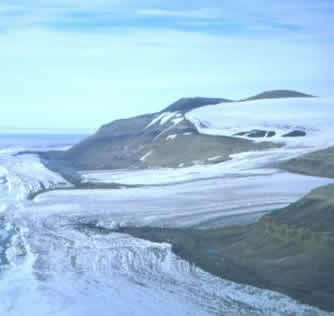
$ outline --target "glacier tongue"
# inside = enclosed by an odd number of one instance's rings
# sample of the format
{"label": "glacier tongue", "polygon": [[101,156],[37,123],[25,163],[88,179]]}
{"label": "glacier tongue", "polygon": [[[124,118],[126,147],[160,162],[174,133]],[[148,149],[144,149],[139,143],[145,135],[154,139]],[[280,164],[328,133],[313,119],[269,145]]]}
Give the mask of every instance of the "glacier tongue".
{"label": "glacier tongue", "polygon": [[50,171],[42,164],[37,156],[33,155],[24,155],[20,156],[6,155],[2,154],[0,157],[0,178],[2,179],[2,183],[0,183],[0,190],[1,194],[0,201],[0,211],[5,211],[8,207],[12,207],[21,203],[27,199],[29,195],[45,189],[49,189],[59,187],[71,187],[71,185],[61,176]]}

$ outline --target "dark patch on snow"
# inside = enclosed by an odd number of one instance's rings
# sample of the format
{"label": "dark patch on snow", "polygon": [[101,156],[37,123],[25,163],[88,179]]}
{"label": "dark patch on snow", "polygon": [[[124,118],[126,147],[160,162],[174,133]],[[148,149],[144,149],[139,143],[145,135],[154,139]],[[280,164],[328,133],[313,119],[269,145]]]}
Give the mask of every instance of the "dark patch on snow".
{"label": "dark patch on snow", "polygon": [[251,138],[255,138],[272,137],[276,135],[277,134],[273,131],[255,130],[250,130],[252,131],[240,132],[233,135],[236,136],[246,136]]}
{"label": "dark patch on snow", "polygon": [[283,135],[283,137],[302,137],[306,136],[306,132],[298,130],[295,130],[293,131]]}

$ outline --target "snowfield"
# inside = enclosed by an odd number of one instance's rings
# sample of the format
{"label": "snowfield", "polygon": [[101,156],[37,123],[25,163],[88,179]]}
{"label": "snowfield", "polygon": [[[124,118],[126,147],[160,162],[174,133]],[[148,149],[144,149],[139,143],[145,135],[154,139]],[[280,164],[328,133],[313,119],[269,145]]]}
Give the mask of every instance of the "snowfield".
{"label": "snowfield", "polygon": [[[187,113],[185,118],[192,122],[200,133],[210,135],[230,136],[244,138],[258,142],[263,141],[268,141],[285,145],[282,151],[289,149],[296,149],[296,155],[325,148],[334,145],[334,98],[286,98],[284,99],[272,99],[241,102],[226,103],[199,108]],[[250,131],[264,131],[265,135],[261,137],[248,137]],[[284,136],[296,131],[307,134],[304,136],[294,137]],[[271,138],[269,132],[275,132]]]}

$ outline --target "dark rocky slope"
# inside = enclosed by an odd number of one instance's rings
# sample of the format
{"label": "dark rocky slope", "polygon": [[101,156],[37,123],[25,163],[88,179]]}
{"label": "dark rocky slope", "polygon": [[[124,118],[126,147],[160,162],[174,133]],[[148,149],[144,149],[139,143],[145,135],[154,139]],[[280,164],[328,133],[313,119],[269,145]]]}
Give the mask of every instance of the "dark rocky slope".
{"label": "dark rocky slope", "polygon": [[[64,159],[71,162],[73,166],[79,169],[110,169],[133,168],[162,167],[175,167],[188,166],[199,162],[204,163],[217,163],[229,159],[230,154],[253,150],[262,150],[278,146],[268,142],[256,143],[242,139],[227,137],[208,136],[199,134],[193,125],[189,122],[184,120],[176,125],[172,123],[168,123],[162,126],[159,123],[145,129],[145,126],[151,122],[152,117],[146,116],[140,118],[140,123],[136,122],[137,118],[121,121],[117,121],[109,125],[103,127],[94,135],[64,153]],[[213,157],[220,157],[214,161],[209,159]],[[129,124],[133,126],[130,128],[123,126]]]}
{"label": "dark rocky slope", "polygon": [[248,98],[241,101],[247,101],[265,99],[269,99],[286,98],[305,97],[312,97],[314,96],[310,95],[291,90],[274,90],[270,91],[267,91],[254,96]]}
{"label": "dark rocky slope", "polygon": [[192,98],[182,98],[177,101],[166,108],[161,112],[172,112],[179,111],[184,112],[184,113],[197,108],[209,105],[215,105],[221,103],[230,102],[234,102],[231,100],[220,98],[211,98],[196,97]]}
{"label": "dark rocky slope", "polygon": [[[158,113],[144,115],[127,119],[118,120],[103,126],[95,134],[63,153],[42,153],[43,158],[56,159],[61,159],[77,169],[112,169],[135,168],[164,167],[181,167],[199,163],[207,164],[221,162],[227,160],[231,154],[257,150],[263,150],[279,146],[269,142],[275,132],[268,132],[268,141],[260,143],[235,137],[224,137],[200,135],[193,124],[185,118],[185,114],[189,111],[202,106],[219,104],[224,112],[224,104],[230,100],[219,98],[208,98],[196,97],[194,98],[184,98],[179,100]],[[306,96],[299,92],[277,90],[263,93],[259,96],[263,98],[299,96]],[[264,131],[250,132],[255,138]]]}
{"label": "dark rocky slope", "polygon": [[[185,118],[184,114],[188,111],[202,106],[221,103],[223,112],[224,103],[229,101],[225,99],[195,98],[186,98],[178,101],[159,113],[149,114],[128,119],[118,120],[101,127],[96,134],[78,144],[63,154],[63,159],[71,163],[77,169],[110,169],[133,168],[162,167],[178,167],[187,166],[198,163],[216,163],[229,159],[229,155],[252,150],[262,150],[278,146],[269,142],[257,143],[239,138],[208,136],[199,134],[193,124]],[[217,159],[212,160],[213,156]]]}
{"label": "dark rocky slope", "polygon": [[127,233],[137,237],[157,242],[168,242],[172,244],[174,252],[183,258],[216,275],[226,279],[284,293],[304,303],[316,306],[325,310],[334,311],[334,188],[334,184],[315,190],[304,198],[284,209],[278,210],[264,217],[256,224],[209,230],[147,228],[121,228],[120,232]]}
{"label": "dark rocky slope", "polygon": [[302,156],[282,163],[279,167],[288,171],[293,172],[305,174],[314,176],[327,177],[334,178],[334,146],[324,150],[318,151],[308,154]]}

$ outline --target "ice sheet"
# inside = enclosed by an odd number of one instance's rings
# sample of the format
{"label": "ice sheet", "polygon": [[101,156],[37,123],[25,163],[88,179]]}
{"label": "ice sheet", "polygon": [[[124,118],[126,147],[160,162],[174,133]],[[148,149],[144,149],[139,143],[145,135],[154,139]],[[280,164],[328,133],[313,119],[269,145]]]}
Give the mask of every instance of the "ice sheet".
{"label": "ice sheet", "polygon": [[[208,106],[196,109],[186,114],[186,118],[195,124],[198,131],[203,134],[210,135],[230,136],[250,139],[257,142],[264,141],[268,141],[286,145],[280,151],[286,152],[289,158],[296,155],[328,147],[334,145],[334,109],[334,98],[286,98],[284,99],[272,99],[241,102],[225,103],[212,106]],[[252,131],[253,130],[272,131],[276,134],[272,137],[255,137],[241,136],[236,134]],[[294,131],[302,131],[306,133],[306,136],[300,137],[286,137],[282,136]],[[295,154],[292,153],[291,149],[295,150]]]}

